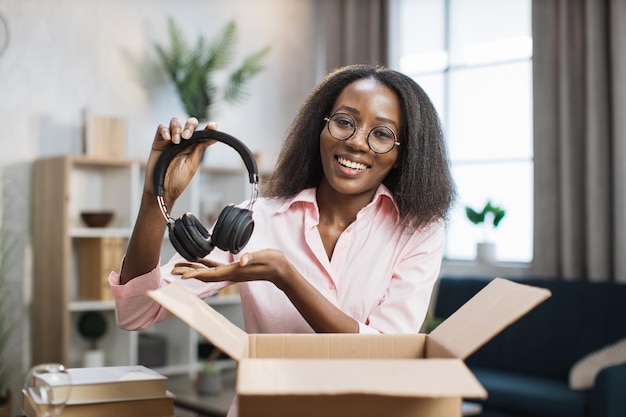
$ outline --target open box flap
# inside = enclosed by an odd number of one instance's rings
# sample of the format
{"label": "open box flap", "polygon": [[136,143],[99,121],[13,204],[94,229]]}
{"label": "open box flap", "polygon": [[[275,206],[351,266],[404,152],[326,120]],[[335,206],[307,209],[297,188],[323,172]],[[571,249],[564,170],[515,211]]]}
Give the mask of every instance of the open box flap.
{"label": "open box flap", "polygon": [[486,391],[463,362],[458,359],[266,359],[245,358],[239,364],[237,391],[240,396],[334,395],[364,394],[400,397],[437,398],[445,397],[486,398]]}
{"label": "open box flap", "polygon": [[189,291],[180,283],[176,281],[157,290],[149,291],[148,295],[207,339],[219,349],[234,359],[238,361],[246,354],[248,338],[247,333],[234,324],[194,294]]}
{"label": "open box flap", "polygon": [[517,283],[501,278],[495,278],[479,292],[431,332],[427,341],[426,352],[427,357],[453,357],[465,359],[497,334],[551,296],[551,292],[546,289]]}

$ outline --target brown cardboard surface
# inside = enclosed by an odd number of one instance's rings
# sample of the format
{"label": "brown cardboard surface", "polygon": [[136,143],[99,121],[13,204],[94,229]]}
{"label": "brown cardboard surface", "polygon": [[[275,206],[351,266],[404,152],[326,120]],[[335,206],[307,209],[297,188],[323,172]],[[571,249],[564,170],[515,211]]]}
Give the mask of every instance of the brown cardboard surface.
{"label": "brown cardboard surface", "polygon": [[517,283],[501,278],[496,278],[431,332],[427,343],[426,352],[426,357],[453,357],[465,359],[497,334],[551,296],[550,290]]}
{"label": "brown cardboard surface", "polygon": [[397,397],[429,398],[462,396],[468,398],[484,398],[487,393],[461,359],[362,359],[333,360],[315,359],[243,359],[239,364],[237,391],[241,396],[254,395],[318,395],[369,394]]}
{"label": "brown cardboard surface", "polygon": [[250,334],[249,339],[249,357],[260,358],[331,358],[336,359],[347,358],[351,359],[362,358],[384,358],[388,359],[397,358],[422,358],[424,354],[424,348],[426,335],[422,334],[387,335],[361,334],[291,334],[287,335],[277,334]]}
{"label": "brown cardboard surface", "polygon": [[247,354],[248,334],[212,308],[205,302],[190,292],[181,284],[176,281],[160,289],[149,292],[149,296],[159,303],[209,340],[217,347],[235,360],[239,360]]}
{"label": "brown cardboard surface", "polygon": [[362,394],[352,394],[350,395],[337,395],[320,398],[312,396],[251,396],[239,397],[239,417],[380,417],[462,417],[462,398],[404,398],[377,396]]}
{"label": "brown cardboard surface", "polygon": [[429,334],[393,335],[297,334],[272,335],[268,334],[248,335],[177,282],[155,291],[148,292],[150,296],[225,352],[238,361],[238,396],[240,417],[292,417],[296,408],[298,416],[309,417],[359,416],[364,417],[401,417],[418,415],[422,417],[460,417],[462,398],[485,398],[486,392],[462,360],[504,328],[548,297],[549,291],[495,278],[489,285]]}

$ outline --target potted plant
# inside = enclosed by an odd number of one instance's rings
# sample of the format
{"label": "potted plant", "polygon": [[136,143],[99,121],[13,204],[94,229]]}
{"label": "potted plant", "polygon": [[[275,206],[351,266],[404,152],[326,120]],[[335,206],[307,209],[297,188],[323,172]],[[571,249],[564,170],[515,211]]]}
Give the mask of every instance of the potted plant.
{"label": "potted plant", "polygon": [[98,347],[98,341],[105,335],[107,328],[107,321],[102,313],[95,311],[87,311],[81,315],[78,321],[78,331],[81,336],[89,342],[89,347],[83,354],[83,367],[100,367],[105,366],[105,355],[103,350]]}
{"label": "potted plant", "polygon": [[234,21],[230,21],[215,40],[209,42],[201,35],[197,40],[194,47],[190,46],[184,38],[174,20],[170,16],[168,24],[170,42],[169,49],[160,45],[155,45],[160,62],[175,87],[186,113],[202,121],[211,121],[211,110],[220,101],[233,103],[241,101],[246,95],[244,88],[247,82],[263,69],[261,63],[270,50],[268,45],[244,59],[242,63],[229,73],[224,86],[218,86],[217,79],[218,71],[226,70],[232,60],[238,27]]}
{"label": "potted plant", "polygon": [[221,392],[223,386],[221,368],[216,361],[222,352],[214,346],[214,348],[211,353],[205,360],[198,374],[196,384],[197,391],[201,394],[210,395],[215,395]]}
{"label": "potted plant", "polygon": [[423,324],[421,331],[423,333],[429,334],[430,333],[440,324],[444,321],[444,319],[440,317],[434,316],[429,314],[426,318]]}
{"label": "potted plant", "polygon": [[12,347],[12,336],[17,323],[14,306],[14,299],[16,293],[8,279],[8,275],[10,254],[12,246],[9,241],[9,235],[3,223],[0,226],[0,417],[7,417],[11,416],[13,392],[11,386],[19,361]]}
{"label": "potted plant", "polygon": [[478,211],[468,206],[465,207],[467,217],[474,225],[482,225],[483,229],[483,240],[477,243],[476,257],[479,262],[491,264],[495,263],[496,259],[496,251],[495,244],[490,240],[491,232],[499,226],[506,213],[504,209],[498,206],[493,205],[489,199],[482,210]]}

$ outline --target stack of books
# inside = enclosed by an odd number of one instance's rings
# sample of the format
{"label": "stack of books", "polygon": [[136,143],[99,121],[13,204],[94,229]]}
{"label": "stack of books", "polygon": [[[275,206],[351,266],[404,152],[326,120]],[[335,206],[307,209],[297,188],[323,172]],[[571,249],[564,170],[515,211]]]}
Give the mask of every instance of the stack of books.
{"label": "stack of books", "polygon": [[[167,377],[143,366],[121,366],[86,368],[72,368],[67,370],[71,376],[71,385],[69,397],[59,417],[175,417],[173,394],[167,391],[166,385]],[[40,417],[44,415],[43,408],[23,389],[22,394],[22,406],[24,414],[28,417]],[[52,391],[68,389],[60,385],[50,384]]]}

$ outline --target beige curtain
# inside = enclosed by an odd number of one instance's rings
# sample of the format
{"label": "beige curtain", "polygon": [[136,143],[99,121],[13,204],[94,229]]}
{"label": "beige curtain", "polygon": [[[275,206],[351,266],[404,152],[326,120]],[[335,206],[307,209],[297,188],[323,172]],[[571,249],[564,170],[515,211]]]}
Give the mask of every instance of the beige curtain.
{"label": "beige curtain", "polygon": [[534,86],[534,153],[535,157],[534,246],[533,271],[539,275],[577,280],[626,282],[626,23],[626,0],[533,0]]}
{"label": "beige curtain", "polygon": [[322,55],[322,70],[326,72],[344,65],[367,63],[387,65],[388,19],[388,0],[319,0],[319,32]]}

